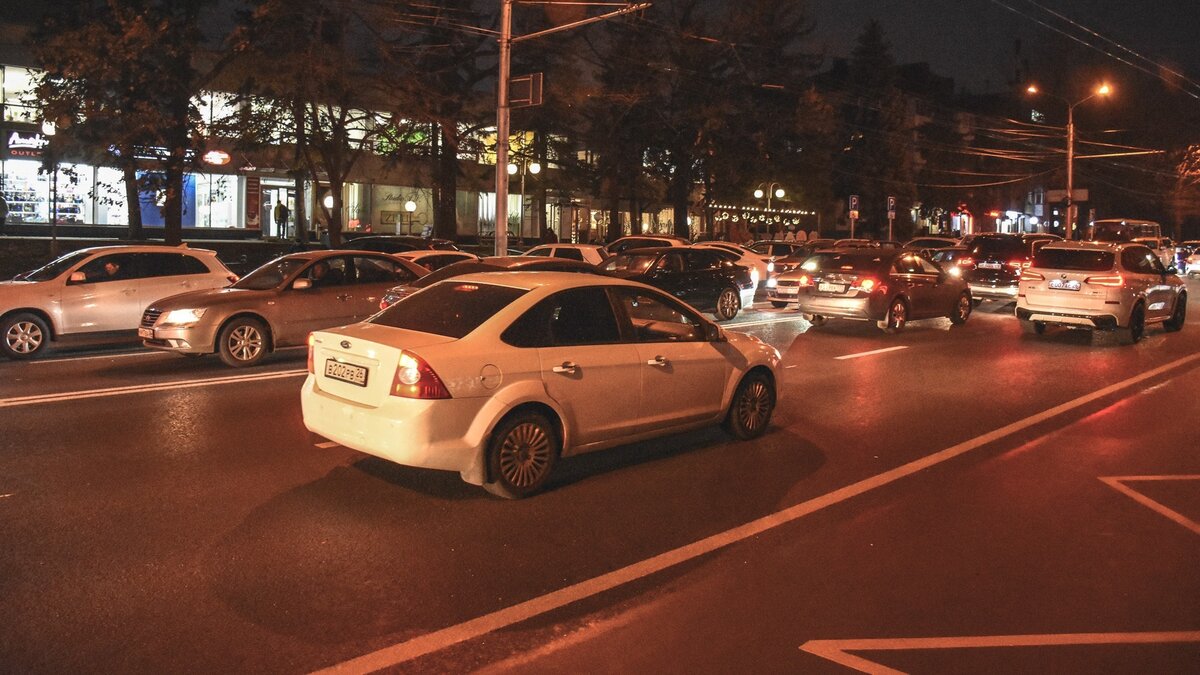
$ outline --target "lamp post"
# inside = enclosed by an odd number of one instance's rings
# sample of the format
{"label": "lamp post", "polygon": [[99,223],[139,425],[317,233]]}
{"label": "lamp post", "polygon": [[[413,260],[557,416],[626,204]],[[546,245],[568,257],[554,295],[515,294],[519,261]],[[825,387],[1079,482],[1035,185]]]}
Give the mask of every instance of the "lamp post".
{"label": "lamp post", "polygon": [[518,159],[518,163],[509,163],[507,166],[507,173],[511,176],[520,172],[520,209],[519,213],[520,217],[518,232],[518,237],[524,237],[525,189],[525,179],[527,173],[537,175],[541,170],[541,165],[535,161],[530,161],[528,158],[522,157]]}
{"label": "lamp post", "polygon": [[[766,201],[766,211],[771,211],[771,200],[773,195],[776,198],[782,199],[786,194],[781,185],[775,182],[768,183],[760,183],[753,193],[755,199],[762,199],[765,195]],[[755,234],[759,235],[757,225],[755,229]],[[756,236],[756,240],[762,237]]]}
{"label": "lamp post", "polygon": [[[1107,96],[1113,92],[1109,84],[1101,84],[1088,96],[1072,103],[1068,99],[1055,95],[1050,95],[1066,103],[1068,116],[1067,121],[1067,139],[1066,214],[1067,222],[1065,227],[1064,238],[1070,240],[1074,238],[1072,231],[1076,223],[1075,207],[1073,197],[1073,187],[1074,173],[1073,169],[1075,136],[1074,113],[1075,107],[1098,96]],[[1031,95],[1038,95],[1042,93],[1036,84],[1030,84],[1025,91]]]}
{"label": "lamp post", "polygon": [[416,202],[410,199],[405,202],[403,206],[405,212],[406,212],[408,220],[407,234],[413,234],[412,228],[414,213],[417,207]]}

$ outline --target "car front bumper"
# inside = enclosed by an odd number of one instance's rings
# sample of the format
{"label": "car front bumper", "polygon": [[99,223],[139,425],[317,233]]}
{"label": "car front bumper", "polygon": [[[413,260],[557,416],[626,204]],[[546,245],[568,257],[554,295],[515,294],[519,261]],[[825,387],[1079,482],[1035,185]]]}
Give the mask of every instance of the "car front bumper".
{"label": "car front bumper", "polygon": [[209,354],[214,352],[215,336],[218,326],[207,324],[203,322],[192,326],[184,327],[153,327],[149,329],[139,328],[138,333],[143,342],[143,346],[148,348],[179,353]]}

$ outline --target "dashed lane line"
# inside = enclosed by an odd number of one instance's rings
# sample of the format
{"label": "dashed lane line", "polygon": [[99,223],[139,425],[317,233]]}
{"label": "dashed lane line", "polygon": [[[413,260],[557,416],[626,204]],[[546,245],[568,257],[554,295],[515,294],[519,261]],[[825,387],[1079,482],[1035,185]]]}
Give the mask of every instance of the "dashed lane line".
{"label": "dashed lane line", "polygon": [[340,446],[342,444],[332,441],[328,441],[326,442],[318,443],[313,446],[321,449],[327,449]]}
{"label": "dashed lane line", "polygon": [[1153,644],[1191,643],[1200,642],[1200,631],[1172,631],[1165,632],[1087,633],[910,638],[879,638],[832,640],[811,640],[800,646],[801,650],[854,670],[875,675],[903,675],[904,672],[848,652],[855,651],[898,651],[977,648],[1023,648],[1094,645]]}
{"label": "dashed lane line", "polygon": [[858,358],[906,349],[909,347],[902,345],[872,350],[864,352],[850,354],[834,357],[835,360],[845,360]]}
{"label": "dashed lane line", "polygon": [[306,369],[300,369],[268,373],[166,382],[157,384],[117,387],[0,399],[0,408],[16,407],[104,397],[118,396],[169,390],[241,383],[295,377],[308,374]]}
{"label": "dashed lane line", "polygon": [[458,644],[484,636],[592,597],[709,554],[892,483],[1027,429],[1155,377],[1177,372],[1184,366],[1200,360],[1200,353],[1195,353],[1084,395],[953,446],[725,531],[629,565],[463,622],[420,635],[323,669],[319,673],[369,673],[399,665]]}

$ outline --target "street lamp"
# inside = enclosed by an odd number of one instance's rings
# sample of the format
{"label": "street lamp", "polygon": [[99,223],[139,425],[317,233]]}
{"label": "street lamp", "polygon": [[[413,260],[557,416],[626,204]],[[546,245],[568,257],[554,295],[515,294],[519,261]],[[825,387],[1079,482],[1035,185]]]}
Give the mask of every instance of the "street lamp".
{"label": "street lamp", "polygon": [[[1109,96],[1113,91],[1108,84],[1104,83],[1097,87],[1092,94],[1073,103],[1064,97],[1051,94],[1050,96],[1066,103],[1068,112],[1067,131],[1067,166],[1066,189],[1066,216],[1065,239],[1069,240],[1073,238],[1072,230],[1076,223],[1075,207],[1073,197],[1073,171],[1075,134],[1074,117],[1074,111],[1075,107],[1098,96]],[[1042,93],[1036,84],[1030,84],[1025,91],[1031,95],[1038,95]]]}
{"label": "street lamp", "polygon": [[416,202],[410,199],[405,202],[403,206],[405,212],[407,213],[408,221],[407,234],[413,234],[413,227],[412,229],[414,213],[417,207]]}
{"label": "street lamp", "polygon": [[[782,199],[785,195],[785,192],[780,184],[775,182],[768,183],[760,183],[754,191],[753,194],[756,199],[766,198],[766,211],[771,211],[771,202],[772,196],[778,199]],[[756,225],[755,234],[759,235],[758,228]],[[762,236],[756,236],[759,240]]]}
{"label": "street lamp", "polygon": [[[524,237],[525,190],[525,179],[527,173],[537,175],[541,170],[541,165],[535,161],[531,161],[527,158],[518,158],[519,164],[510,162],[507,166],[507,173],[511,176],[520,172],[520,218],[518,232],[518,237]],[[507,210],[505,207],[504,223],[505,229],[507,226]]]}

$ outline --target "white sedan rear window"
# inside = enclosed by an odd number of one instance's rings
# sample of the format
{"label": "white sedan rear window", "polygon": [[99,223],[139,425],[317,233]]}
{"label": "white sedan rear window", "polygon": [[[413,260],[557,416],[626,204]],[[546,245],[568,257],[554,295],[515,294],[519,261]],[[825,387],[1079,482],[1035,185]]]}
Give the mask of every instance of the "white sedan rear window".
{"label": "white sedan rear window", "polygon": [[456,338],[463,337],[528,291],[524,289],[481,283],[469,283],[451,279],[435,284],[420,292],[407,296],[370,319],[371,323]]}

